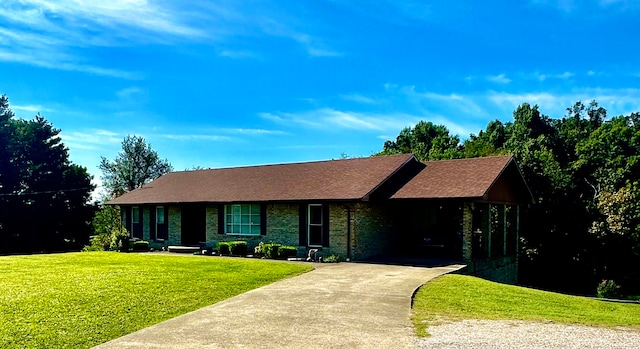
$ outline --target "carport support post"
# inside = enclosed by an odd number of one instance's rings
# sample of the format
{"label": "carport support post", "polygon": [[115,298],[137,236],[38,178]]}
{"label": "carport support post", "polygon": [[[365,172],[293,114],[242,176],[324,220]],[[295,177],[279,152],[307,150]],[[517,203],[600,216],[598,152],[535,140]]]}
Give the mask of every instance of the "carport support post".
{"label": "carport support post", "polygon": [[503,220],[502,224],[503,228],[503,256],[507,256],[507,221],[507,205],[503,203],[503,214],[502,216]]}
{"label": "carport support post", "polygon": [[516,223],[515,232],[516,236],[515,241],[516,246],[515,250],[516,258],[519,258],[519,242],[520,222],[520,206],[518,203],[516,206]]}
{"label": "carport support post", "polygon": [[472,225],[474,204],[473,203],[464,202],[462,205],[462,229],[463,233],[462,250],[462,257],[464,262],[469,263],[472,261],[473,252],[472,249],[473,244],[472,243],[473,229]]}
{"label": "carport support post", "polygon": [[486,212],[484,216],[486,223],[487,238],[486,241],[487,258],[491,259],[492,253],[492,217],[492,204],[488,204]]}

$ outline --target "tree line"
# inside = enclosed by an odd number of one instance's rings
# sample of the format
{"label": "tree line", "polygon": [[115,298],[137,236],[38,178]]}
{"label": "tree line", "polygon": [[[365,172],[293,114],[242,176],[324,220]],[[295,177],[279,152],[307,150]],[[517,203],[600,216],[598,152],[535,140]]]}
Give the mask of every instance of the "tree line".
{"label": "tree line", "polygon": [[522,283],[544,288],[576,293],[593,294],[597,284],[603,280],[614,280],[626,294],[640,294],[640,273],[637,269],[640,255],[640,113],[634,113],[608,118],[606,110],[593,101],[587,105],[577,101],[562,117],[554,118],[542,114],[538,107],[525,103],[515,108],[512,121],[504,123],[499,120],[490,121],[485,129],[463,141],[444,126],[422,121],[412,127],[403,129],[394,141],[386,141],[380,154],[413,153],[421,160],[436,160],[510,154],[516,159],[535,198],[535,203],[524,209],[521,226],[520,279]]}

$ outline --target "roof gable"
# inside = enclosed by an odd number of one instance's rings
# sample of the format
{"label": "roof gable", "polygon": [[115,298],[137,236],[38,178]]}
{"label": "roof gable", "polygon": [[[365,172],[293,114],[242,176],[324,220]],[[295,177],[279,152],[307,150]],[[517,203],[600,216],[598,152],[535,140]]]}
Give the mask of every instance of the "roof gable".
{"label": "roof gable", "polygon": [[198,202],[251,202],[317,200],[363,200],[370,196],[400,169],[408,163],[419,163],[411,153],[402,155],[384,156],[339,160],[230,168],[222,169],[174,172],[167,174],[140,188],[125,194],[109,202],[111,205]]}
{"label": "roof gable", "polygon": [[447,160],[425,162],[425,168],[393,195],[392,199],[430,199],[473,198],[486,201],[503,202],[532,202],[532,196],[515,162],[511,156],[494,156],[489,157]]}

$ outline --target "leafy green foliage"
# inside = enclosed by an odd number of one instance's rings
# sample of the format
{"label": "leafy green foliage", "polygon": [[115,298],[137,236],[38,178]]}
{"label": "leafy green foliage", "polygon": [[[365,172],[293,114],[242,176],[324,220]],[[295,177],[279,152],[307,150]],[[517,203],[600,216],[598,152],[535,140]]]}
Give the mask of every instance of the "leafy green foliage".
{"label": "leafy green foliage", "polygon": [[144,240],[139,240],[133,242],[132,250],[135,252],[145,252],[149,251],[149,242]]}
{"label": "leafy green foliage", "polygon": [[217,242],[216,244],[216,248],[219,254],[222,255],[229,255],[230,253],[230,247],[228,242]]}
{"label": "leafy green foliage", "polygon": [[422,286],[414,298],[412,320],[419,335],[426,335],[427,326],[440,321],[468,319],[547,321],[571,324],[598,325],[612,327],[627,326],[640,327],[640,306],[636,304],[621,304],[602,301],[527,288],[496,283],[469,276],[449,274],[439,277]]}
{"label": "leafy green foliage", "polygon": [[616,284],[613,280],[604,280],[598,285],[597,292],[597,297],[600,298],[614,299],[620,297],[620,286]]}
{"label": "leafy green foliage", "polygon": [[113,206],[104,205],[97,210],[94,218],[92,224],[95,235],[91,237],[91,242],[90,246],[85,246],[85,250],[94,251],[105,250],[103,251],[109,250],[118,251],[122,246],[122,239],[129,235],[126,230],[121,224],[119,209]]}
{"label": "leafy green foliage", "polygon": [[246,241],[230,241],[232,242],[228,242],[229,250],[230,254],[236,256],[244,256],[246,255],[248,250]]}
{"label": "leafy green foliage", "polygon": [[275,281],[311,270],[310,266],[269,261],[234,258],[192,258],[185,256],[154,254],[123,254],[108,252],[80,253],[0,257],[3,273],[0,283],[0,336],[0,347],[4,349],[23,348],[88,348],[185,313],[192,311]]}
{"label": "leafy green foliage", "polygon": [[448,129],[442,125],[436,125],[430,122],[421,121],[412,128],[406,128],[401,131],[395,141],[388,141],[384,143],[383,151],[379,155],[384,155],[408,153],[412,153],[422,160],[435,160],[460,158],[463,154],[461,150],[459,137],[455,135],[450,135]]}
{"label": "leafy green foliage", "polygon": [[277,258],[279,249],[282,245],[281,244],[273,243],[269,243],[267,244],[263,244],[262,247],[262,252],[266,258],[274,259]]}
{"label": "leafy green foliage", "polygon": [[130,247],[129,241],[130,239],[129,233],[124,229],[120,230],[111,231],[110,240],[109,251],[117,251],[128,252]]}
{"label": "leafy green foliage", "polygon": [[297,247],[293,246],[283,245],[278,248],[278,256],[279,258],[283,258],[296,257],[297,255]]}
{"label": "leafy green foliage", "polygon": [[122,150],[113,161],[111,161],[102,156],[99,167],[103,173],[102,179],[109,196],[115,197],[142,186],[172,170],[171,164],[165,159],[160,159],[159,155],[151,147],[142,137],[128,135],[122,142]]}
{"label": "leafy green foliage", "polygon": [[330,255],[323,259],[323,262],[326,263],[337,263],[341,261],[341,259],[339,255]]}
{"label": "leafy green foliage", "polygon": [[67,149],[59,138],[60,131],[38,113],[32,120],[15,119],[7,97],[3,95],[0,98],[0,253],[11,253],[79,249],[88,242],[91,231],[89,223],[94,213],[94,207],[88,204],[93,188],[91,178],[86,169],[70,162]]}

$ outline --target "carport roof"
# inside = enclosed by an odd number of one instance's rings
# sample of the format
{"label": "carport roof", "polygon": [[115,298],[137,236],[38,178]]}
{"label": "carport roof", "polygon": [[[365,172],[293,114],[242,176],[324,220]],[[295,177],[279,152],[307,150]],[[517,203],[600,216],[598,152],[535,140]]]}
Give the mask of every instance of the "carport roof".
{"label": "carport roof", "polygon": [[425,167],[414,177],[390,197],[394,199],[440,199],[463,198],[473,198],[488,199],[488,195],[492,189],[509,168],[509,178],[505,181],[518,181],[514,183],[508,183],[511,190],[518,190],[520,197],[525,197],[524,201],[530,202],[533,198],[515,162],[511,156],[491,156],[487,157],[449,160],[433,161],[424,162]]}

